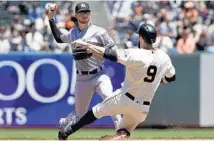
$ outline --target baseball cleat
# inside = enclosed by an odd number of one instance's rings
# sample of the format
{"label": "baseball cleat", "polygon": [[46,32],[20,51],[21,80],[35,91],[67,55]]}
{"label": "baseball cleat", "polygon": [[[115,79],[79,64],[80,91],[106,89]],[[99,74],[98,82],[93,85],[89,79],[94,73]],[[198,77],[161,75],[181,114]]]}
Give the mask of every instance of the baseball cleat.
{"label": "baseball cleat", "polygon": [[74,124],[79,120],[78,116],[77,116],[75,111],[71,113],[65,118],[61,118],[59,121],[59,126],[60,130],[64,130],[62,129],[66,127],[65,126],[70,122],[70,126],[72,124]]}

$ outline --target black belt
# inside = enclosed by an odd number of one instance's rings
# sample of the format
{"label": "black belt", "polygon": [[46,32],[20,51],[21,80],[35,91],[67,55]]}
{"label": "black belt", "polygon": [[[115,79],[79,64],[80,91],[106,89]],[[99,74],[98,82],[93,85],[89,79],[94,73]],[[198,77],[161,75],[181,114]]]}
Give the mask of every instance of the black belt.
{"label": "black belt", "polygon": [[[78,71],[77,69],[76,73],[79,74],[87,75],[90,74],[96,74],[99,70],[100,69],[96,68],[90,71]],[[102,67],[98,67],[100,68],[101,71],[102,69]],[[81,73],[80,74],[80,72],[81,72]]]}
{"label": "black belt", "polygon": [[[135,99],[135,97],[129,93],[128,92],[124,94],[129,98],[134,101]],[[145,101],[144,100],[143,105],[148,105],[149,107],[150,103],[149,101]]]}

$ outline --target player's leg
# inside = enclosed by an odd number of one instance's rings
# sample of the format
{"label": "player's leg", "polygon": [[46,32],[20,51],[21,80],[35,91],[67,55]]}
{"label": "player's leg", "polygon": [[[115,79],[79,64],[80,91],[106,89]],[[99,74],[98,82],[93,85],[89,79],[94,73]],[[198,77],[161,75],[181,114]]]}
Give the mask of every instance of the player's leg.
{"label": "player's leg", "polygon": [[[75,110],[68,114],[66,118],[61,118],[59,122],[60,129],[63,130],[63,129],[71,120],[74,124],[75,123],[88,111],[88,107],[90,103],[94,90],[94,87],[92,83],[92,80],[88,81],[78,81],[76,82],[75,93]],[[80,76],[83,77],[88,77],[86,76]]]}
{"label": "player's leg", "polygon": [[147,115],[143,113],[141,114],[134,113],[137,115],[129,114],[125,114],[123,117],[122,121],[120,122],[119,129],[126,129],[130,133],[136,128],[138,124],[142,122],[146,119]]}
{"label": "player's leg", "polygon": [[114,115],[121,114],[125,111],[125,104],[121,99],[121,94],[119,94],[105,99],[103,102],[96,105],[89,111],[76,123],[74,125],[69,123],[69,124],[66,125],[63,132],[59,132],[59,139],[65,139],[71,134],[72,134],[84,126],[89,124],[100,118],[101,118],[104,116],[110,116]]}
{"label": "player's leg", "polygon": [[[113,92],[113,89],[111,81],[108,75],[104,74],[102,74],[97,78],[96,87],[96,92],[104,99],[108,97],[114,96],[116,93]],[[121,115],[119,114],[117,115],[115,115],[111,116],[112,119],[114,123],[116,131],[118,128],[118,126],[121,120]]]}
{"label": "player's leg", "polygon": [[143,105],[142,103],[136,102],[132,100],[125,95],[123,95],[122,100],[126,102],[127,104],[128,102],[128,106],[126,108],[127,110],[123,117],[122,121],[120,122],[119,129],[125,129],[129,131],[130,132],[131,132],[135,129],[137,125],[145,120],[148,114],[149,108],[149,106],[147,105]]}
{"label": "player's leg", "polygon": [[125,111],[123,111],[123,117],[118,127],[117,133],[115,135],[111,136],[105,136],[100,139],[102,140],[106,140],[110,139],[114,140],[119,139],[123,139],[129,137],[131,132],[137,127],[137,125],[145,120],[147,116],[149,107],[147,105],[143,105],[139,103],[135,103],[133,100],[129,99],[126,95],[122,95],[120,99],[121,105],[123,105],[123,109],[125,109]]}
{"label": "player's leg", "polygon": [[78,130],[86,125],[87,125],[94,122],[96,120],[98,119],[94,116],[94,115],[92,110],[88,111],[81,119],[80,117],[80,120],[73,124],[74,123],[70,122],[65,126],[66,127],[62,129],[64,130],[60,130],[58,134],[58,139],[61,140],[66,140],[68,136],[72,134]]}
{"label": "player's leg", "polygon": [[94,89],[93,85],[91,81],[77,81],[75,95],[75,110],[78,117],[81,118],[88,110],[89,105],[93,94],[94,93]]}
{"label": "player's leg", "polygon": [[107,135],[100,138],[99,140],[118,140],[125,139],[130,137],[131,133],[139,124],[145,120],[146,116],[146,114],[137,113],[129,114],[131,113],[128,113],[124,114],[122,119],[120,123],[118,128],[119,128],[116,133],[115,135]]}
{"label": "player's leg", "polygon": [[83,79],[87,79],[88,76],[79,76],[79,77],[76,83],[75,92],[75,111],[70,112],[66,118],[61,118],[60,121],[60,126],[63,127],[67,124],[68,124],[69,121],[74,120],[76,121],[75,117],[78,118],[82,117],[88,110],[88,107],[90,103],[94,90],[93,83],[92,85],[92,80],[85,81],[81,81],[81,78],[84,77],[86,77]]}
{"label": "player's leg", "polygon": [[117,140],[129,138],[131,134],[131,131],[133,131],[139,123],[140,122],[135,121],[135,119],[133,118],[134,117],[128,114],[124,114],[122,119],[118,127],[118,131],[117,129],[116,134],[112,135],[107,135],[103,136],[98,140]]}
{"label": "player's leg", "polygon": [[60,121],[60,130],[58,135],[59,139],[66,139],[66,136],[64,132],[66,130],[70,130],[65,128],[70,128],[70,126],[76,123],[78,123],[78,121],[88,110],[89,105],[94,91],[93,79],[86,80],[88,76],[79,76],[79,77],[76,83],[75,92],[75,112],[71,112],[66,118],[61,118]]}

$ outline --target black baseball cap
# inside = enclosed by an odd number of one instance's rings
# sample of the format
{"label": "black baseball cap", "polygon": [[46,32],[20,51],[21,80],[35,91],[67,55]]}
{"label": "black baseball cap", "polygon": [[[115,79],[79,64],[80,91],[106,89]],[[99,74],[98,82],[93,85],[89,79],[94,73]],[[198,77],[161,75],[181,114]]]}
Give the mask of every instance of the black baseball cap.
{"label": "black baseball cap", "polygon": [[77,13],[86,11],[89,12],[91,11],[90,8],[89,4],[85,2],[82,2],[78,3],[75,7],[75,12]]}

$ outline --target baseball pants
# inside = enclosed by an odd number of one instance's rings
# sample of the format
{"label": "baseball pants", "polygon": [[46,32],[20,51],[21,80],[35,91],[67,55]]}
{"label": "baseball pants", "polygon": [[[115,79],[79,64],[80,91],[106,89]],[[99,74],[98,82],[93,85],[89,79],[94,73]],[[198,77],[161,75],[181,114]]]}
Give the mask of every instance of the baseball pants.
{"label": "baseball pants", "polygon": [[94,114],[96,118],[100,118],[106,116],[114,116],[112,115],[122,114],[123,116],[118,128],[119,129],[125,128],[126,129],[130,132],[134,130],[137,126],[139,124],[145,120],[147,116],[149,110],[149,106],[147,105],[143,105],[132,100],[125,95],[120,93],[114,96],[112,96],[104,100],[102,103],[98,104],[92,108]]}
{"label": "baseball pants", "polygon": [[[111,81],[108,75],[106,75],[104,71],[100,71],[98,74],[92,75],[78,75],[77,78],[75,96],[75,102],[76,102],[75,106],[76,114],[81,118],[88,110],[89,105],[92,98],[93,94],[95,91],[104,99],[108,97],[114,96],[113,89],[111,82]],[[121,115],[117,114],[119,115],[112,115],[112,119],[114,123],[116,131],[118,128],[118,126],[122,118],[121,119]]]}

